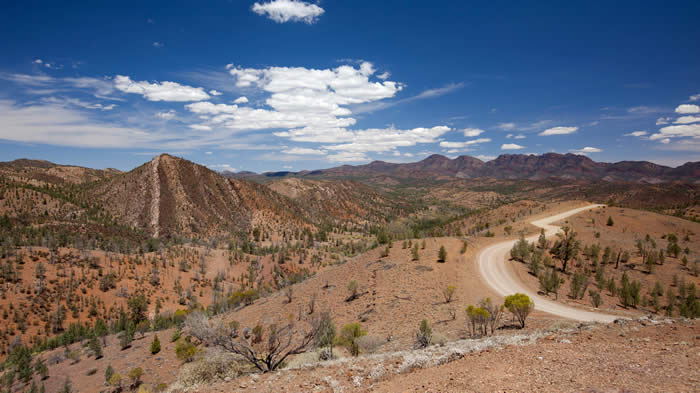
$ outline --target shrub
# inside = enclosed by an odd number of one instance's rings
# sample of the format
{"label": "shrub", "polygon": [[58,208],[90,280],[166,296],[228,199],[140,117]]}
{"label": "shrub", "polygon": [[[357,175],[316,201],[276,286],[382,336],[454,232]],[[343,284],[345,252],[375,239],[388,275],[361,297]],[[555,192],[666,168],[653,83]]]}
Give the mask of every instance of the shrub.
{"label": "shrub", "polygon": [[614,222],[611,216],[609,216],[607,220],[607,221],[606,225],[609,226],[613,226],[614,224]]}
{"label": "shrub", "polygon": [[430,345],[432,336],[432,329],[426,319],[423,319],[420,324],[419,328],[416,334],[415,346],[418,348],[424,348]]}
{"label": "shrub", "polygon": [[182,338],[177,341],[175,348],[176,355],[178,359],[186,363],[191,362],[198,351],[195,345],[191,341],[188,336],[183,339]]}
{"label": "shrub", "polygon": [[151,344],[150,349],[151,353],[155,355],[156,354],[160,352],[161,348],[160,342],[158,336],[154,334],[154,338]]}
{"label": "shrub", "polygon": [[548,295],[553,292],[558,299],[558,291],[560,287],[561,283],[560,279],[555,267],[552,267],[549,274],[545,273],[540,274],[538,278],[540,286],[540,290],[546,294],[544,295]]}
{"label": "shrub", "polygon": [[464,242],[463,240],[462,246],[460,250],[460,254],[465,254],[467,250],[468,246],[468,244],[466,240]]}
{"label": "shrub", "polygon": [[385,249],[384,248],[380,254],[380,257],[383,258],[388,257],[390,252],[389,247],[388,245]]}
{"label": "shrub", "polygon": [[181,336],[181,331],[178,329],[176,329],[171,336],[171,342],[175,342],[179,340]]}
{"label": "shrub", "polygon": [[357,298],[358,296],[358,291],[359,287],[357,282],[356,280],[352,280],[348,283],[347,287],[348,293],[349,291],[349,297],[345,300],[347,301],[351,301]]}
{"label": "shrub", "polygon": [[589,290],[589,294],[591,297],[591,302],[594,307],[597,308],[602,304],[602,301],[601,296],[599,292],[594,290]]}
{"label": "shrub", "polygon": [[243,371],[247,371],[235,355],[221,352],[223,351],[208,351],[206,355],[195,361],[182,366],[177,378],[177,384],[184,388],[190,388],[194,386],[208,384],[218,381],[223,381],[226,377],[235,378],[241,375]]}
{"label": "shrub", "polygon": [[143,375],[143,369],[139,367],[132,369],[129,373],[129,377],[131,381],[133,386],[139,386],[141,383],[141,379]]}
{"label": "shrub", "polygon": [[121,386],[122,382],[122,378],[120,374],[116,373],[114,374],[113,374],[109,380],[109,385],[112,386],[116,387],[118,390]]}
{"label": "shrub", "polygon": [[488,331],[488,323],[490,316],[488,312],[484,308],[480,307],[476,307],[470,304],[466,309],[466,313],[471,325],[471,329],[472,335],[487,335]]}
{"label": "shrub", "polygon": [[121,350],[124,350],[130,347],[134,337],[134,330],[133,326],[131,327],[127,327],[127,329],[121,332],[120,337],[120,344]]}
{"label": "shrub", "polygon": [[519,293],[515,293],[517,294],[510,295],[505,298],[505,306],[518,320],[520,322],[521,328],[524,328],[526,319],[530,313],[534,310],[534,304],[527,295]]}
{"label": "shrub", "polygon": [[575,272],[572,277],[569,296],[573,299],[581,299],[585,294],[586,287],[588,286],[588,280],[585,274],[581,272]]}
{"label": "shrub", "polygon": [[315,344],[317,347],[329,349],[329,358],[332,359],[333,355],[333,345],[336,335],[336,329],[331,316],[330,312],[323,312],[318,322],[317,334],[314,338]]}
{"label": "shrub", "polygon": [[418,243],[415,243],[414,247],[413,247],[411,252],[412,260],[415,261],[419,260],[420,258],[418,250]]}
{"label": "shrub", "polygon": [[444,246],[441,246],[439,250],[438,257],[438,262],[444,263],[446,260],[447,256],[447,252]]}
{"label": "shrub", "polygon": [[445,303],[450,303],[453,299],[456,288],[455,286],[448,286],[443,289],[442,294],[445,300]]}
{"label": "shrub", "polygon": [[107,368],[105,370],[105,383],[110,384],[110,382],[112,378],[115,373],[113,368],[112,368],[111,364],[108,364]]}
{"label": "shrub", "polygon": [[92,352],[96,359],[98,359],[102,358],[103,354],[102,346],[101,345],[97,336],[92,336],[88,342],[88,346],[91,352]]}
{"label": "shrub", "polygon": [[366,330],[362,329],[361,323],[351,323],[345,325],[342,329],[340,335],[336,339],[336,344],[342,346],[346,347],[350,352],[352,356],[359,356],[359,347],[357,343],[357,339],[367,334]]}
{"label": "shrub", "polygon": [[516,260],[522,262],[526,262],[530,257],[530,247],[529,243],[525,240],[524,235],[521,235],[520,239],[514,244],[510,251],[511,259]]}
{"label": "shrub", "polygon": [[494,334],[504,310],[504,305],[494,304],[490,298],[486,297],[481,299],[479,303],[480,308],[484,309],[488,314],[488,323],[490,327],[491,334]]}

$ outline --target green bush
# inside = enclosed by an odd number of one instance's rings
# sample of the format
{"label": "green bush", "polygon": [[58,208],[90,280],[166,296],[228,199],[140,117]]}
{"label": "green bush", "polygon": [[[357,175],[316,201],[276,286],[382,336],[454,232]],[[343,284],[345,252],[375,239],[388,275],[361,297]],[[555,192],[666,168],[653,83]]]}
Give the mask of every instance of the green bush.
{"label": "green bush", "polygon": [[358,338],[366,335],[368,333],[362,327],[360,323],[351,323],[345,325],[342,329],[340,335],[336,339],[336,344],[342,346],[346,347],[350,352],[352,356],[359,356],[359,347],[357,343]]}
{"label": "green bush", "polygon": [[517,294],[510,295],[505,298],[505,306],[518,320],[520,322],[521,328],[524,328],[526,319],[530,313],[534,310],[535,305],[527,295],[519,293],[515,293]]}
{"label": "green bush", "polygon": [[161,348],[160,342],[158,336],[154,334],[154,338],[151,344],[150,349],[152,354],[156,354],[160,352]]}

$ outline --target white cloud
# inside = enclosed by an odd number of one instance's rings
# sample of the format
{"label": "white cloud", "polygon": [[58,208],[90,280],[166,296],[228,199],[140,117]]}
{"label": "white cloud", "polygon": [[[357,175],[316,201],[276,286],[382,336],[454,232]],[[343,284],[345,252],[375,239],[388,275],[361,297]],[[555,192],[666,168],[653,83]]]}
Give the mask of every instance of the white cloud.
{"label": "white cloud", "polygon": [[508,143],[510,144],[504,144],[501,146],[501,150],[518,150],[523,149],[526,147],[516,144]]}
{"label": "white cloud", "polygon": [[481,155],[474,156],[481,160],[487,162],[485,161],[490,161],[495,159],[496,157],[497,156]]}
{"label": "white cloud", "polygon": [[321,150],[317,149],[307,148],[300,148],[296,147],[298,148],[291,148],[283,150],[282,151],[283,153],[293,155],[326,155],[326,151]]}
{"label": "white cloud", "polygon": [[663,125],[670,124],[668,123],[672,120],[671,117],[659,117],[656,121],[656,125]]}
{"label": "white cloud", "polygon": [[270,19],[278,23],[293,22],[303,22],[309,24],[315,23],[320,15],[324,14],[324,9],[314,4],[298,0],[272,0],[272,1],[261,3],[255,3],[252,7],[252,11],[261,16],[266,16]]}
{"label": "white cloud", "polygon": [[176,116],[176,112],[172,109],[165,112],[158,112],[156,113],[156,117],[157,117],[164,120],[171,120],[175,118]]}
{"label": "white cloud", "polygon": [[37,59],[32,62],[35,64],[41,64],[44,62],[40,59]]}
{"label": "white cloud", "polygon": [[327,159],[332,162],[366,162],[371,160],[367,157],[364,153],[350,152],[340,152],[340,153],[328,155]]}
{"label": "white cloud", "polygon": [[62,97],[45,97],[40,100],[44,103],[53,104],[57,104],[63,106],[74,106],[83,108],[88,109],[96,109],[104,111],[108,111],[114,109],[117,105],[113,104],[104,105],[100,103],[92,103],[81,100],[76,98]]}
{"label": "white cloud", "polygon": [[108,147],[113,148],[132,147],[136,145],[151,146],[157,142],[173,135],[152,133],[134,128],[116,126],[100,122],[93,121],[82,112],[53,103],[39,105],[19,106],[15,102],[7,100],[0,100],[0,116],[2,123],[0,130],[0,139],[18,142],[51,144],[52,145],[103,148]]}
{"label": "white cloud", "polygon": [[628,108],[627,111],[628,113],[637,114],[651,114],[663,112],[666,112],[666,109],[662,108],[645,106],[638,106],[636,107]]}
{"label": "white cloud", "polygon": [[680,104],[675,110],[676,113],[681,114],[693,114],[700,113],[700,106],[693,104]]}
{"label": "white cloud", "polygon": [[210,89],[209,94],[213,96],[218,96],[222,95],[222,93],[216,90],[211,90]]}
{"label": "white cloud", "polygon": [[[438,140],[436,139],[451,129],[445,126],[437,126],[430,128],[417,128],[406,130],[398,130],[393,128],[383,129],[351,130],[343,130],[331,135],[336,139],[330,141],[338,144],[322,146],[324,149],[337,151],[356,152],[387,152],[392,151],[399,147],[409,147],[421,143],[433,143]],[[292,140],[313,142],[321,140],[328,141],[327,135],[322,136],[317,134],[312,134],[310,139],[302,135],[291,135]]]}
{"label": "white cloud", "polygon": [[484,131],[484,130],[476,128],[465,128],[467,129],[463,129],[462,131],[465,137],[475,137],[481,135]]}
{"label": "white cloud", "polygon": [[516,128],[516,124],[511,122],[507,123],[500,123],[496,126],[499,128],[503,130],[509,131],[514,129]]}
{"label": "white cloud", "polygon": [[427,89],[416,95],[398,100],[389,102],[386,101],[382,102],[376,102],[365,104],[356,105],[352,107],[352,113],[361,113],[372,112],[389,108],[399,105],[425,99],[433,98],[448,94],[464,87],[464,83],[452,83],[439,88]]}
{"label": "white cloud", "polygon": [[579,127],[554,127],[545,130],[539,133],[538,135],[543,136],[560,135],[564,135],[573,133],[577,131]]}
{"label": "white cloud", "polygon": [[700,116],[696,116],[690,115],[688,116],[682,116],[675,120],[673,124],[688,124],[693,123],[700,122]]}
{"label": "white cloud", "polygon": [[207,125],[197,124],[192,124],[188,127],[194,130],[201,131],[211,131],[212,129],[211,127]]}
{"label": "white cloud", "polygon": [[692,101],[700,101],[700,94],[695,94],[697,95],[693,95],[689,97],[689,100]]}
{"label": "white cloud", "polygon": [[478,139],[461,142],[452,142],[444,141],[440,142],[440,146],[444,148],[460,149],[477,144],[491,142],[491,138],[480,138]]}
{"label": "white cloud", "polygon": [[660,129],[659,133],[651,135],[650,138],[652,140],[659,140],[667,138],[682,137],[687,137],[700,138],[700,124],[689,124],[685,125],[677,125],[667,126]]}
{"label": "white cloud", "polygon": [[660,140],[660,143],[665,144],[669,144],[671,142],[670,138],[665,138]]}
{"label": "white cloud", "polygon": [[177,102],[200,101],[210,98],[208,94],[201,88],[197,88],[167,81],[158,83],[150,83],[146,81],[133,81],[127,76],[117,75],[114,80],[114,86],[119,90],[128,93],[140,94],[149,101],[170,101]]}
{"label": "white cloud", "polygon": [[152,45],[157,48],[160,48],[164,46],[164,44],[160,42],[156,41],[152,43]]}
{"label": "white cloud", "polygon": [[244,104],[249,102],[248,98],[244,96],[241,96],[233,101],[233,103],[238,104]]}
{"label": "white cloud", "polygon": [[603,151],[602,149],[594,147],[583,147],[585,148],[571,150],[569,151],[578,154],[598,153]]}
{"label": "white cloud", "polygon": [[623,136],[640,137],[642,137],[648,135],[648,132],[646,131],[634,131],[634,132],[623,134]]}
{"label": "white cloud", "polygon": [[383,73],[377,75],[378,78],[382,80],[385,80],[389,78],[391,74],[389,71],[387,71]]}
{"label": "white cloud", "polygon": [[214,153],[210,151],[206,151],[205,154],[207,155],[211,155]]}
{"label": "white cloud", "polygon": [[237,171],[235,167],[234,167],[229,164],[214,164],[210,165],[207,165],[208,168],[219,171],[224,171],[235,172]]}
{"label": "white cloud", "polygon": [[505,136],[507,140],[508,139],[511,139],[514,135],[515,134],[509,133]]}
{"label": "white cloud", "polygon": [[519,135],[516,135],[512,138],[517,139],[526,139],[526,136],[522,134],[517,134]]}

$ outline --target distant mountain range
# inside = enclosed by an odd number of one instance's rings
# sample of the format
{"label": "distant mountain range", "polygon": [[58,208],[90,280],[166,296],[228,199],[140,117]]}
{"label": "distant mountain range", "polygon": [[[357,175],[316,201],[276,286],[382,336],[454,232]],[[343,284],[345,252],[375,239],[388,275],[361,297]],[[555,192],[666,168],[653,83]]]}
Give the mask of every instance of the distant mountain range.
{"label": "distant mountain range", "polygon": [[251,172],[225,173],[229,177],[253,178],[261,176],[268,178],[293,177],[311,178],[366,177],[387,176],[401,178],[460,178],[464,179],[483,178],[540,180],[552,178],[566,180],[600,180],[614,182],[632,182],[659,183],[671,181],[700,182],[700,162],[689,162],[681,166],[673,168],[644,161],[624,161],[613,163],[596,162],[584,155],[548,153],[541,155],[506,154],[486,162],[470,156],[460,156],[453,159],[436,154],[414,163],[392,163],[381,161],[376,161],[363,165],[345,165],[328,169],[294,172],[267,172],[260,175]]}

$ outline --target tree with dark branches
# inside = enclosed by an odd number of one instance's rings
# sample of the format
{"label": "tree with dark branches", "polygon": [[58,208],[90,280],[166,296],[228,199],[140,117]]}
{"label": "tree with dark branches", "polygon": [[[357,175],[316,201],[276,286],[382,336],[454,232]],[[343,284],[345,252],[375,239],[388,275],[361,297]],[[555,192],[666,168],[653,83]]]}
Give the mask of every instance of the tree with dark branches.
{"label": "tree with dark branches", "polygon": [[226,351],[237,354],[260,371],[264,373],[278,369],[289,356],[305,352],[313,343],[320,326],[317,320],[312,321],[310,329],[305,330],[300,329],[291,322],[282,325],[272,324],[265,329],[261,340],[253,340],[252,335],[240,333],[238,324],[229,325],[220,320],[212,321],[205,315],[201,313],[192,313],[185,323],[186,332],[199,340],[206,345],[218,347]]}
{"label": "tree with dark branches", "polygon": [[577,234],[573,229],[567,226],[564,226],[561,233],[557,233],[558,238],[552,247],[551,252],[556,258],[562,261],[562,270],[565,274],[568,262],[577,256],[581,248],[580,241],[576,238]]}

